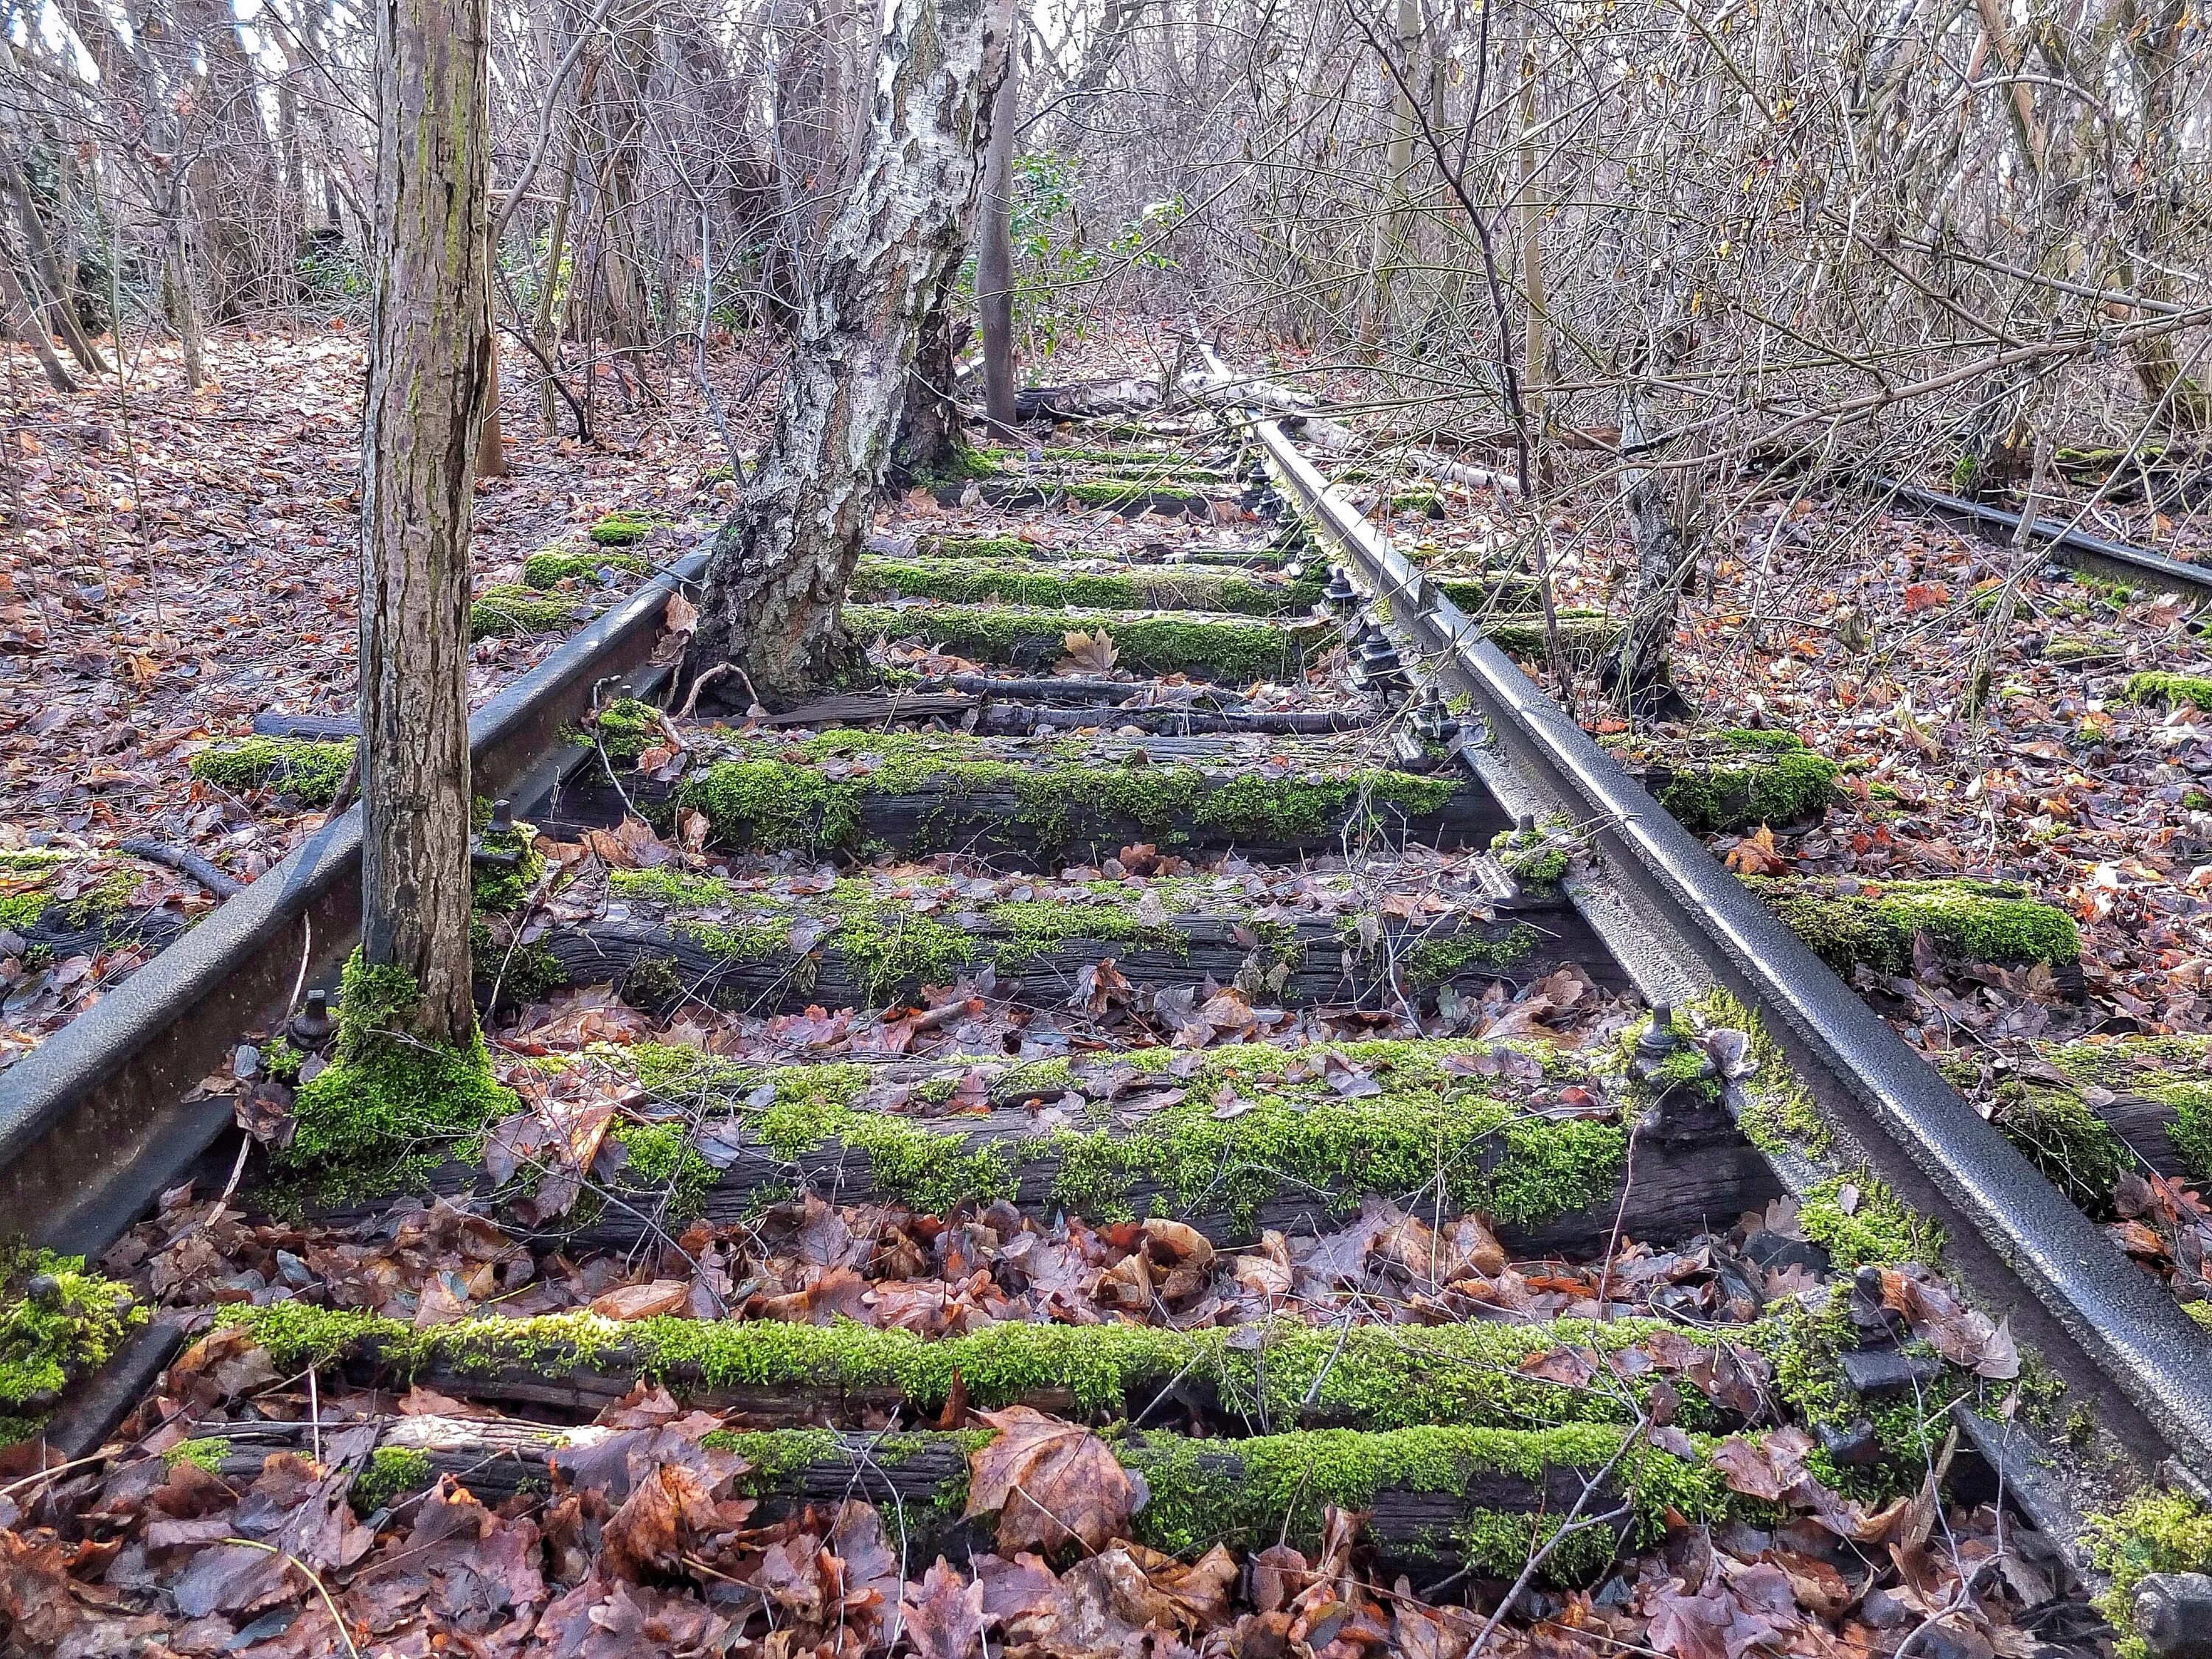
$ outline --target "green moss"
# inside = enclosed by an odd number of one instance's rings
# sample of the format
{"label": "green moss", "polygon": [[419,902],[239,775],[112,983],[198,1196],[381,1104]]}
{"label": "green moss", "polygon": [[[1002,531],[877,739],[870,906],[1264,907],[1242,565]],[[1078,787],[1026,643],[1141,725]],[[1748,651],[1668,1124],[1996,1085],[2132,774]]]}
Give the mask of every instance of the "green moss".
{"label": "green moss", "polygon": [[625,1162],[611,1183],[613,1190],[626,1198],[651,1198],[659,1221],[671,1228],[682,1226],[704,1213],[706,1199],[717,1180],[718,1171],[690,1142],[684,1124],[676,1122],[624,1123],[612,1127],[608,1137],[624,1150]]}
{"label": "green moss", "polygon": [[530,555],[523,562],[524,584],[530,588],[542,591],[554,588],[564,580],[576,580],[597,583],[602,572],[609,570],[639,575],[651,568],[642,556],[626,554],[557,549],[548,548]]}
{"label": "green moss", "polygon": [[588,728],[574,733],[574,740],[586,746],[595,744],[613,763],[634,763],[647,749],[665,742],[665,734],[659,711],[639,699],[622,696],[603,706],[589,719]]}
{"label": "green moss", "polygon": [[660,514],[623,509],[619,509],[604,514],[590,526],[586,533],[594,544],[603,546],[628,546],[645,539],[659,524],[665,521]]}
{"label": "green moss", "polygon": [[1208,498],[1202,491],[1177,489],[1165,477],[1092,478],[1070,482],[1062,486],[1068,499],[1088,506],[1119,508],[1142,501],[1149,506],[1179,506],[1186,508],[1206,502]]}
{"label": "green moss", "polygon": [[934,536],[919,537],[916,544],[919,556],[951,562],[969,560],[996,561],[1050,557],[1048,550],[1017,536]]}
{"label": "green moss", "polygon": [[[836,1141],[869,1152],[877,1187],[933,1211],[967,1195],[1003,1195],[1022,1167],[1051,1165],[1053,1200],[1080,1213],[1105,1218],[1126,1213],[1139,1183],[1155,1189],[1161,1210],[1221,1209],[1241,1228],[1285,1188],[1328,1195],[1336,1208],[1350,1208],[1364,1193],[1411,1194],[1439,1181],[1449,1204],[1522,1225],[1602,1202],[1614,1191],[1626,1145],[1621,1127],[1611,1121],[1536,1119],[1442,1065],[1453,1044],[1330,1044],[1330,1051],[1376,1076],[1381,1093],[1341,1097],[1320,1075],[1322,1050],[1308,1048],[1294,1078],[1289,1057],[1267,1049],[1217,1051],[1180,1084],[1185,1098],[1146,1115],[1129,1130],[1064,1128],[1018,1143],[970,1152],[960,1135],[854,1110],[810,1091],[803,1105],[787,1105],[783,1085],[757,1131],[778,1154],[791,1158]],[[1216,1116],[1212,1097],[1225,1084],[1252,1103],[1252,1109],[1228,1120]]]}
{"label": "green moss", "polygon": [[950,603],[1041,608],[1074,606],[1115,610],[1193,609],[1269,617],[1310,611],[1320,588],[1316,583],[1265,583],[1217,569],[1187,565],[1128,567],[1105,572],[1076,572],[1026,560],[993,563],[978,560],[920,557],[902,561],[865,555],[858,563],[849,592],[852,599],[925,599]]}
{"label": "green moss", "polygon": [[2212,679],[2166,672],[2140,672],[2130,677],[2119,694],[2124,701],[2149,706],[2187,706],[2212,713]]}
{"label": "green moss", "polygon": [[[1526,1364],[1566,1347],[1605,1357],[1625,1352],[1662,1333],[1702,1346],[1758,1332],[1680,1330],[1651,1320],[1396,1328],[1382,1324],[1315,1327],[1291,1319],[1231,1328],[1006,1322],[945,1338],[843,1322],[819,1327],[769,1320],[700,1322],[664,1316],[623,1324],[580,1311],[519,1320],[484,1318],[423,1329],[369,1313],[281,1304],[229,1306],[218,1317],[246,1328],[286,1370],[372,1356],[393,1376],[416,1376],[434,1366],[481,1376],[515,1364],[550,1375],[630,1370],[674,1387],[818,1391],[828,1395],[896,1390],[913,1412],[935,1413],[958,1382],[972,1405],[992,1409],[1065,1388],[1082,1416],[1109,1420],[1124,1415],[1131,1401],[1177,1382],[1231,1418],[1261,1425],[1346,1425],[1376,1431],[1444,1425],[1533,1431],[1565,1425],[1626,1426],[1661,1372],[1632,1366],[1615,1389],[1574,1386],[1529,1374]],[[1692,1384],[1674,1377],[1689,1428],[1717,1427],[1723,1414]],[[814,1458],[822,1442],[786,1442],[785,1470]]]}
{"label": "green moss", "polygon": [[1972,1378],[1954,1368],[1948,1369],[1943,1381],[1914,1398],[1869,1403],[1848,1384],[1840,1356],[1858,1347],[1859,1335],[1850,1315],[1851,1286],[1840,1281],[1814,1307],[1788,1302],[1745,1332],[1746,1340],[1773,1366],[1772,1393],[1804,1426],[1845,1432],[1863,1419],[1872,1428],[1881,1455],[1872,1465],[1838,1465],[1825,1449],[1815,1449],[1806,1461],[1818,1479],[1850,1496],[1876,1503],[1917,1491],[1952,1427],[1951,1402],[1972,1388]]}
{"label": "green moss", "polygon": [[1553,887],[1564,878],[1570,866],[1570,842],[1540,828],[1501,831],[1491,842],[1491,849],[1499,866],[1522,884],[1539,889]]}
{"label": "green moss", "polygon": [[1818,820],[1828,805],[1838,769],[1833,763],[1808,749],[1791,733],[1761,730],[1717,732],[1698,746],[1715,751],[1711,760],[1662,760],[1669,776],[1655,793],[1659,804],[1693,834],[1731,833],[1756,827]]}
{"label": "green moss", "polygon": [[278,1167],[301,1176],[319,1194],[360,1195],[391,1191],[458,1152],[491,1121],[519,1109],[515,1095],[495,1081],[480,1036],[460,1050],[422,1042],[410,1030],[420,993],[411,975],[394,965],[367,965],[357,951],[343,975],[337,1059],[300,1091],[294,1103],[294,1139],[275,1157]]}
{"label": "green moss", "polygon": [[[2133,1496],[2115,1513],[2087,1515],[2085,1519],[2094,1565],[2111,1580],[2094,1604],[2118,1631],[2133,1632],[2133,1596],[2143,1579],[2154,1573],[2212,1572],[2212,1509],[2181,1492],[2147,1489]],[[2147,1659],[2147,1649],[2140,1638],[2130,1633],[2121,1637],[2116,1647],[2122,1659]]]}
{"label": "green moss", "polygon": [[[1581,664],[1594,661],[1613,646],[1620,633],[1620,625],[1600,611],[1565,607],[1555,613],[1562,650],[1571,663]],[[1518,657],[1541,658],[1547,652],[1546,632],[1540,619],[1491,616],[1474,618],[1479,631],[1502,650]]]}
{"label": "green moss", "polygon": [[1156,676],[1179,673],[1233,684],[1295,678],[1303,670],[1302,631],[1264,623],[1113,611],[1071,613],[1058,610],[979,605],[930,605],[903,608],[848,604],[842,616],[856,637],[928,643],[975,660],[1019,665],[1050,665],[1063,654],[1066,633],[1106,629],[1116,650],[1118,668]]}
{"label": "green moss", "polygon": [[580,603],[575,596],[547,596],[527,586],[494,583],[482,590],[470,608],[471,640],[500,637],[515,638],[568,629],[578,619]]}
{"label": "green moss", "polygon": [[1540,939],[1534,928],[1526,923],[1515,923],[1500,937],[1493,939],[1480,935],[1421,939],[1407,951],[1404,961],[1406,983],[1413,988],[1425,988],[1444,984],[1470,975],[1510,967],[1533,955]]}
{"label": "green moss", "polygon": [[[1187,842],[1189,825],[1247,844],[1322,836],[1350,821],[1356,829],[1394,809],[1413,817],[1440,811],[1457,791],[1455,779],[1349,768],[1334,775],[1244,775],[1219,783],[1196,766],[1125,766],[1057,757],[1050,746],[1023,751],[955,734],[910,734],[832,731],[791,744],[774,740],[734,745],[734,753],[689,780],[680,794],[684,803],[707,813],[719,844],[736,849],[851,850],[858,842],[866,799],[937,792],[943,800],[926,812],[907,851],[968,843],[974,828],[956,815],[972,795],[1012,794],[1015,818],[1041,854],[1079,850],[1076,810],[1117,836],[1122,819],[1166,844]],[[823,762],[878,761],[872,769],[831,777]]]}
{"label": "green moss", "polygon": [[1715,989],[1691,1006],[1690,1012],[1705,1030],[1736,1030],[1750,1038],[1749,1057],[1756,1068],[1742,1081],[1743,1103],[1737,1115],[1738,1125],[1756,1147],[1770,1154],[1790,1152],[1802,1157],[1820,1157],[1828,1152],[1833,1137],[1812,1095],[1758,1016],[1729,993]]}
{"label": "green moss", "polygon": [[252,736],[215,744],[194,756],[190,762],[191,775],[236,793],[265,788],[278,791],[309,806],[325,805],[332,799],[352,760],[354,744],[349,740],[331,742]]}
{"label": "green moss", "polygon": [[1748,877],[1746,882],[1820,958],[1843,974],[1862,963],[1881,975],[1901,975],[1911,970],[1913,933],[1924,931],[1946,959],[2017,966],[2040,962],[2057,968],[2079,961],[2079,936],[2073,920],[2061,910],[2027,899],[2016,886],[1965,878],[1868,884],[1856,895],[1838,896],[1822,883]]}
{"label": "green moss", "polygon": [[221,1437],[186,1439],[161,1454],[164,1468],[173,1471],[181,1463],[188,1462],[210,1474],[220,1475],[222,1463],[228,1449],[228,1442]]}
{"label": "green moss", "polygon": [[[1896,1266],[1911,1261],[1935,1267],[1943,1245],[1940,1224],[1907,1210],[1884,1183],[1871,1176],[1837,1176],[1820,1182],[1805,1192],[1798,1222],[1806,1237],[1826,1249],[1838,1267],[1848,1270],[1863,1265]],[[1843,1201],[1847,1189],[1856,1189],[1856,1204],[1847,1214]]]}
{"label": "green moss", "polygon": [[126,1286],[86,1269],[82,1257],[64,1256],[17,1243],[0,1247],[0,1406],[21,1438],[33,1431],[68,1386],[105,1364],[127,1332],[146,1319]]}
{"label": "green moss", "polygon": [[487,853],[515,855],[514,865],[471,865],[472,908],[478,912],[505,914],[519,907],[544,874],[546,858],[532,846],[537,836],[533,826],[516,819],[507,831],[495,831],[487,825],[478,835],[478,845]]}
{"label": "green moss", "polygon": [[2111,1216],[2118,1175],[2133,1163],[2127,1148],[2115,1132],[2073,1090],[2012,1079],[1998,1085],[1991,1120],[2032,1164],[2080,1207],[2100,1219]]}
{"label": "green moss", "polygon": [[419,1450],[381,1445],[374,1450],[368,1462],[355,1478],[348,1498],[356,1514],[368,1516],[403,1494],[428,1486],[435,1479],[435,1471],[428,1456]]}
{"label": "green moss", "polygon": [[2039,1045],[2037,1053],[2076,1089],[2094,1085],[2157,1102],[2175,1113],[2166,1129],[2186,1171],[2197,1181],[2212,1179],[2212,1037],[2173,1036],[2126,1036],[2112,1040]]}

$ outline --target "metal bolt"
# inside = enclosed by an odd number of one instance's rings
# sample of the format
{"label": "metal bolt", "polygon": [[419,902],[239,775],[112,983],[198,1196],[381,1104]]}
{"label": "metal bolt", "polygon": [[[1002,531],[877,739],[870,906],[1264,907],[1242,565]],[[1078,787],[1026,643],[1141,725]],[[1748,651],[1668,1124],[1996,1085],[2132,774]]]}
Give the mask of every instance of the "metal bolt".
{"label": "metal bolt", "polygon": [[511,835],[514,829],[510,800],[502,799],[493,802],[489,833],[501,836]]}
{"label": "metal bolt", "polygon": [[1356,607],[1360,594],[1341,566],[1333,567],[1330,577],[1321,595],[1321,604],[1329,615],[1340,620],[1348,617]]}
{"label": "metal bolt", "polygon": [[1639,1057],[1656,1060],[1675,1051],[1679,1040],[1674,1029],[1671,1006],[1664,1003],[1653,1005],[1650,1023],[1637,1039],[1636,1052]]}
{"label": "metal bolt", "polygon": [[329,1042],[335,1030],[335,1024],[328,1011],[326,992],[319,989],[307,992],[303,1008],[291,1018],[287,1029],[287,1036],[294,1047],[309,1051],[318,1051]]}
{"label": "metal bolt", "polygon": [[1413,732],[1424,744],[1440,744],[1446,742],[1455,724],[1445,705],[1440,687],[1432,680],[1425,684],[1411,713],[1410,722]]}

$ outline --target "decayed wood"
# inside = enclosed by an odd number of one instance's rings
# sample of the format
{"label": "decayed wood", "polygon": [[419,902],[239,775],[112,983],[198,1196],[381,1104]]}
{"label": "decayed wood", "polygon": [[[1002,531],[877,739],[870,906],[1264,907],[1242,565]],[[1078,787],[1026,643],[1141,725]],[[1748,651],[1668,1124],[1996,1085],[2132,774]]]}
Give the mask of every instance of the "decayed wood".
{"label": "decayed wood", "polygon": [[[1348,950],[1334,917],[1296,922],[1294,941],[1260,942],[1244,911],[1170,917],[1163,925],[1179,937],[1175,945],[1075,936],[1034,956],[1012,955],[1006,933],[988,922],[960,927],[975,943],[973,969],[992,965],[1000,997],[1053,1008],[1070,1002],[1083,969],[1109,958],[1133,986],[1168,988],[1213,981],[1244,985],[1255,1001],[1278,1006],[1433,1007],[1439,983],[1470,991],[1495,980],[1526,985],[1570,963],[1583,965],[1610,989],[1626,989],[1628,983],[1577,912],[1564,902],[1550,901],[1517,909],[1504,920],[1450,919],[1430,929],[1390,921],[1372,951]],[[755,959],[736,959],[708,948],[672,914],[553,928],[536,942],[573,985],[612,984],[647,1012],[669,1015],[693,1000],[717,1008],[755,1013],[880,1006],[914,1000],[924,987],[913,974],[878,980],[846,955],[834,932],[807,952],[780,949]],[[1406,962],[1413,948],[1486,943],[1510,953],[1527,927],[1535,934],[1533,947],[1509,960],[1473,961],[1441,978],[1410,978]]]}
{"label": "decayed wood", "polygon": [[[1237,492],[1226,489],[1212,490],[1133,483],[1109,502],[1075,502],[1076,507],[1110,510],[1121,518],[1134,518],[1146,514],[1209,519],[1217,502],[1234,507]],[[1012,479],[984,479],[939,485],[933,493],[940,505],[953,506],[977,503],[1010,509],[1048,506],[1066,498],[1065,485]]]}
{"label": "decayed wood", "polygon": [[[1334,818],[1311,832],[1281,832],[1259,837],[1234,836],[1194,819],[1161,829],[1080,797],[1068,799],[1063,817],[1042,823],[1012,788],[973,787],[949,780],[899,795],[864,795],[852,847],[878,842],[903,854],[958,853],[1006,863],[1011,867],[1034,867],[1040,857],[1097,864],[1133,845],[1147,842],[1179,855],[1233,850],[1256,862],[1296,862],[1305,856],[1343,852],[1353,812]],[[1385,804],[1376,806],[1371,827],[1376,842],[1387,846],[1417,844],[1449,850],[1486,848],[1511,822],[1488,791],[1465,781],[1439,812],[1407,815]],[[542,818],[540,829],[567,838],[587,826],[617,824],[626,811],[669,800],[674,788],[625,779],[629,806],[603,778],[564,791],[558,811]],[[1205,793],[1226,787],[1235,780],[1224,775],[1205,780]],[[775,850],[764,848],[741,848],[718,836],[717,843],[738,850]]]}
{"label": "decayed wood", "polygon": [[[957,1560],[994,1549],[991,1518],[963,1519],[956,1501],[969,1477],[966,1448],[957,1436],[926,1431],[902,1433],[893,1445],[874,1432],[848,1431],[824,1443],[818,1455],[768,1481],[748,1481],[767,1521],[807,1504],[831,1510],[850,1498],[878,1504],[889,1537],[919,1560],[939,1553]],[[378,1445],[421,1453],[434,1474],[448,1475],[489,1507],[521,1491],[547,1491],[559,1466],[625,1431],[591,1426],[564,1428],[519,1420],[424,1416],[391,1418],[380,1422]],[[1549,1463],[1534,1475],[1471,1469],[1453,1492],[1386,1486],[1374,1495],[1364,1534],[1390,1561],[1455,1561],[1455,1529],[1476,1512],[1559,1515],[1573,1508],[1596,1468]],[[561,1401],[522,1379],[435,1373],[425,1381],[452,1397],[583,1408],[618,1399],[629,1385],[627,1377],[579,1372]],[[234,1482],[254,1478],[270,1452],[306,1450],[313,1443],[307,1425],[269,1423],[233,1427],[219,1470]],[[1232,1491],[1242,1484],[1248,1443],[1232,1438],[1198,1442],[1194,1474]],[[1121,1462],[1143,1469],[1149,1449],[1176,1443],[1165,1433],[1139,1434],[1116,1452]],[[696,1406],[717,1407],[726,1390],[690,1389],[687,1395]],[[777,1402],[767,1420],[782,1425],[809,1423]],[[1601,1516],[1617,1506],[1618,1497],[1606,1497],[1587,1512]],[[1237,1547],[1256,1548],[1276,1539],[1239,1539]],[[1048,1410],[1067,1404],[1045,1397],[1030,1402]],[[852,1401],[829,1414],[851,1420]]]}
{"label": "decayed wood", "polygon": [[466,678],[474,450],[491,370],[485,235],[489,149],[485,86],[488,8],[483,0],[385,0],[375,7],[378,81],[386,89],[379,131],[374,342],[362,436],[360,702],[363,731],[362,957],[406,969],[421,988],[416,1035],[433,1042],[458,1042],[473,1030],[469,960],[471,784]]}

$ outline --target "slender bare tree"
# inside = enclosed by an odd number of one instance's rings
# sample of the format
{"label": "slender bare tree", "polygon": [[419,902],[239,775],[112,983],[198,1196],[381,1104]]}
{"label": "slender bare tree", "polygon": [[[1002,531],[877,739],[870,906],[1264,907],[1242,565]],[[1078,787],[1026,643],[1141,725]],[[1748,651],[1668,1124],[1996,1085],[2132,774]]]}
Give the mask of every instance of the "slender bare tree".
{"label": "slender bare tree", "polygon": [[465,676],[474,451],[490,368],[485,264],[489,143],[486,107],[486,0],[383,0],[375,10],[381,107],[378,149],[374,328],[363,434],[361,664],[365,962],[404,969],[421,990],[413,1035],[429,1042],[458,1044],[474,1033],[469,958],[471,792]]}

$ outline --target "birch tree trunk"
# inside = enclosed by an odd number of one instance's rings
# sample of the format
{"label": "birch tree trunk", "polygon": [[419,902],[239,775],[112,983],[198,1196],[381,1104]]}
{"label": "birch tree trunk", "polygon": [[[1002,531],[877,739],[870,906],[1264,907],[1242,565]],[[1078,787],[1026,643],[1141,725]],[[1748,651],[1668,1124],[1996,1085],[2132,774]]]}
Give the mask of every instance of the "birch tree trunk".
{"label": "birch tree trunk", "polygon": [[763,702],[788,701],[851,674],[857,654],[838,617],[844,589],[870,526],[875,495],[889,462],[922,321],[943,281],[962,256],[964,226],[975,203],[991,106],[1006,64],[1012,0],[896,0],[881,44],[866,155],[830,232],[799,322],[773,443],[761,471],[722,530],[711,556],[690,672],[728,660],[742,669]]}
{"label": "birch tree trunk", "polygon": [[1018,73],[1016,60],[1010,52],[1006,71],[994,101],[977,226],[975,293],[982,350],[986,406],[992,422],[1010,426],[1015,419],[1017,380],[1013,331],[1014,276],[1011,220],[1013,190],[1013,156],[1018,112]]}
{"label": "birch tree trunk", "polygon": [[487,0],[381,0],[376,9],[379,83],[383,92],[379,140],[373,355],[363,429],[361,671],[365,961],[404,968],[421,988],[416,1036],[429,1042],[459,1043],[474,1031],[469,963],[471,791],[465,677],[474,448],[491,370],[486,264],[489,140],[486,115]]}

